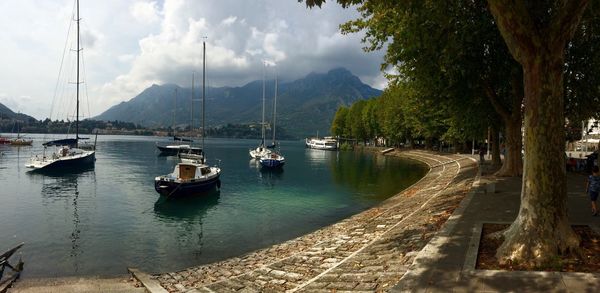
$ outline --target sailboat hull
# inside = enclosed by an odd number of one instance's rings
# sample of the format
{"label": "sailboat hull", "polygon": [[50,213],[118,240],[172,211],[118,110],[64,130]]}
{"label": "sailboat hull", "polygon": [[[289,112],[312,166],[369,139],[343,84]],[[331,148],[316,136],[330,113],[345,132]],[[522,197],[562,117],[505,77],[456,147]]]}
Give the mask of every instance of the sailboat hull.
{"label": "sailboat hull", "polygon": [[281,168],[285,164],[285,160],[281,159],[260,159],[260,163],[262,167],[271,168]]}
{"label": "sailboat hull", "polygon": [[70,169],[74,170],[81,169],[86,169],[94,166],[95,162],[95,151],[90,151],[79,155],[59,158],[55,159],[48,158],[47,160],[38,160],[25,166],[32,169],[32,172],[36,171],[55,170],[61,170]]}
{"label": "sailboat hull", "polygon": [[174,156],[179,154],[180,153],[190,153],[198,155],[202,155],[202,151],[201,148],[195,147],[189,147],[185,148],[175,147],[163,146],[157,145],[158,150],[160,151],[161,155],[165,155]]}

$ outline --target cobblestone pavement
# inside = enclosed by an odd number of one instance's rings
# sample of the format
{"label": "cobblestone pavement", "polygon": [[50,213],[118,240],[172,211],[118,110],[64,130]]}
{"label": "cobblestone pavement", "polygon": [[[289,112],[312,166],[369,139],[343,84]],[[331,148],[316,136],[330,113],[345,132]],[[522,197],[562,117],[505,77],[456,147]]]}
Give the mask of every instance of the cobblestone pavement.
{"label": "cobblestone pavement", "polygon": [[332,225],[292,240],[242,256],[211,264],[154,276],[169,292],[300,292],[385,291],[398,282],[416,256],[446,221],[470,189],[477,171],[476,162],[467,156],[457,155],[444,155],[421,151],[395,152],[387,155],[396,155],[421,161],[429,165],[430,171],[424,178],[399,194],[368,210]]}

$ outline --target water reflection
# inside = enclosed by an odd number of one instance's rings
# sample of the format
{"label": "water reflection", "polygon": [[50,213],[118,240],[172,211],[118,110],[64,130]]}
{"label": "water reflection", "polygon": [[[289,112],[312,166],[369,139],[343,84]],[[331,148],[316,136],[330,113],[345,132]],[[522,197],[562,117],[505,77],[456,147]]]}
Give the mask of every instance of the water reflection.
{"label": "water reflection", "polygon": [[[333,180],[336,184],[348,187],[358,192],[359,196],[367,195],[369,199],[385,198],[397,192],[397,185],[408,186],[411,182],[415,182],[424,175],[426,171],[426,167],[421,163],[393,157],[376,155],[359,151],[347,151],[339,153],[337,160],[331,160],[330,164]],[[395,170],[391,173],[389,170]]]}
{"label": "water reflection", "polygon": [[188,247],[197,258],[202,255],[204,248],[204,219],[208,211],[218,205],[220,197],[220,190],[214,190],[198,196],[193,196],[171,199],[166,198],[161,196],[154,204],[154,211],[157,218],[162,222],[176,225],[172,227],[177,235],[177,242],[184,247]]}
{"label": "water reflection", "polygon": [[154,211],[157,217],[163,220],[169,221],[178,220],[195,220],[200,221],[205,216],[206,212],[219,203],[220,195],[220,190],[212,190],[201,195],[169,199],[163,196],[160,196],[154,205]]}
{"label": "water reflection", "polygon": [[[42,184],[41,193],[43,199],[42,204],[52,210],[54,210],[54,205],[58,203],[64,203],[64,210],[71,215],[71,231],[69,235],[70,247],[69,255],[75,272],[79,271],[81,258],[84,252],[81,246],[81,216],[80,205],[82,200],[84,203],[90,198],[95,198],[96,194],[96,184],[94,168],[89,166],[81,168],[73,168],[58,170],[47,170],[43,172],[27,172],[32,181],[41,181]],[[86,189],[84,193],[80,195],[79,184],[82,179],[91,179],[91,184],[84,184],[90,188],[92,189]]]}
{"label": "water reflection", "polygon": [[337,160],[339,153],[338,151],[319,150],[317,149],[306,148],[305,152],[307,156],[305,156],[312,167],[319,166],[321,166],[326,167],[325,163]]}
{"label": "water reflection", "polygon": [[277,182],[283,180],[284,168],[272,168],[260,167],[258,173],[259,177],[263,183],[269,186],[275,186]]}

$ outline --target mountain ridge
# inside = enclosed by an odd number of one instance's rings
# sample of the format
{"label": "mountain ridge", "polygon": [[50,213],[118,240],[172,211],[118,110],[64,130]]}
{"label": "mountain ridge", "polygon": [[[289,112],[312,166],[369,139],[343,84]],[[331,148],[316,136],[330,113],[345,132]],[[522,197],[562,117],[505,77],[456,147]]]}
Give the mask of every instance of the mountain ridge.
{"label": "mountain ridge", "polygon": [[[335,112],[340,105],[347,106],[360,99],[366,99],[380,95],[381,91],[367,85],[345,68],[339,67],[330,70],[326,73],[311,73],[302,78],[288,82],[279,82],[278,87],[277,116],[277,124],[285,129],[293,136],[302,137],[318,132],[324,134],[329,132],[329,128]],[[173,109],[176,108],[175,126],[189,125],[191,120],[191,89],[172,84],[159,85],[153,84],[128,101],[117,104],[92,119],[110,121],[116,120],[136,123],[149,127],[166,127],[173,125]],[[262,110],[262,80],[257,80],[238,87],[207,87],[206,116],[206,125],[212,127],[229,124],[248,124],[260,122]],[[271,121],[274,90],[274,80],[267,80],[266,85],[266,119]],[[201,102],[195,102],[193,106],[194,116],[193,126],[200,127]],[[195,89],[194,100],[201,98],[200,90]],[[175,91],[177,91],[177,101],[175,101]]]}

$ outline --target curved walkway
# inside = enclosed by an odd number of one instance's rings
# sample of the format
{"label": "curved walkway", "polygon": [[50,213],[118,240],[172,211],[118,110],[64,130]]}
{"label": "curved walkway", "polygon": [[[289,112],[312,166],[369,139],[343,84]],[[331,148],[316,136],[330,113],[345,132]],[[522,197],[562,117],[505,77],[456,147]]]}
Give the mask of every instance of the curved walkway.
{"label": "curved walkway", "polygon": [[368,210],[332,225],[295,239],[239,257],[212,264],[189,268],[181,271],[153,276],[170,292],[282,292],[383,291],[396,284],[405,273],[419,251],[423,248],[446,221],[470,189],[477,171],[476,162],[466,155],[444,155],[421,151],[394,152],[387,155],[396,155],[422,161],[431,167],[428,174],[409,188]]}

